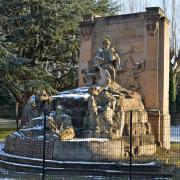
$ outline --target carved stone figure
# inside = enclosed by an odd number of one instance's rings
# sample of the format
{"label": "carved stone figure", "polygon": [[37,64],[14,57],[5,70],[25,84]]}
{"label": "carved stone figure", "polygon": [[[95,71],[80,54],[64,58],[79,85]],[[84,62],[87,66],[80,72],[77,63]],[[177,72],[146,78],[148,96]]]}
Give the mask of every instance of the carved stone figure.
{"label": "carved stone figure", "polygon": [[24,93],[22,93],[20,97],[18,102],[16,104],[16,117],[17,115],[16,121],[20,121],[19,120],[21,121],[20,128],[21,128],[26,125],[27,125],[28,121],[28,120],[25,115],[25,107],[29,99],[32,94],[32,92],[27,90],[25,90]]}
{"label": "carved stone figure", "polygon": [[39,116],[40,115],[37,108],[37,104],[39,102],[37,102],[38,100],[36,95],[32,95],[29,99],[25,107],[25,118],[30,127],[32,126],[31,121],[32,119]]}
{"label": "carved stone figure", "polygon": [[80,71],[84,74],[84,78],[83,79],[86,84],[86,86],[90,86],[94,84],[95,84],[95,73],[88,73],[86,69],[82,69],[82,71]]}
{"label": "carved stone figure", "polygon": [[50,114],[48,118],[48,122],[51,130],[53,132],[59,136],[60,140],[69,140],[74,138],[75,136],[75,134],[71,119],[71,117],[65,114],[64,111],[64,107],[63,107],[59,105],[58,107],[57,105],[56,112],[52,113],[54,112],[50,113]]}
{"label": "carved stone figure", "polygon": [[[88,100],[88,111],[87,116],[89,116],[87,124],[87,130],[89,130],[93,133],[93,137],[104,137],[112,139],[116,139],[121,138],[124,125],[124,115],[123,111],[119,112],[120,109],[117,110],[117,106],[119,108],[121,107],[117,105],[117,100],[115,96],[119,96],[119,94],[114,94],[114,92],[107,88],[101,87],[92,86],[89,90],[90,96]],[[117,117],[118,114],[116,113],[121,113]]]}
{"label": "carved stone figure", "polygon": [[115,112],[114,120],[119,130],[119,136],[122,137],[123,133],[124,126],[125,120],[125,110],[124,112],[123,108],[120,103],[120,100],[119,99],[116,101]]}
{"label": "carved stone figure", "polygon": [[116,72],[117,70],[120,66],[120,59],[114,47],[110,47],[111,43],[109,39],[105,38],[103,42],[103,47],[99,49],[98,50],[93,60],[94,62],[94,66],[102,69],[108,71],[113,82],[114,81],[115,81]]}
{"label": "carved stone figure", "polygon": [[82,72],[84,75],[84,82],[85,82],[87,86],[95,85],[104,86],[110,86],[111,83],[115,81],[116,73],[121,69],[120,62],[120,58],[116,50],[111,44],[111,43],[110,39],[106,38],[103,42],[103,47],[98,49],[92,61],[92,63],[88,69],[83,69]]}
{"label": "carved stone figure", "polygon": [[88,103],[89,118],[88,127],[89,125],[89,130],[93,130],[92,131],[97,129],[98,127],[97,128],[98,124],[97,121],[98,109],[97,104],[95,98],[95,97],[97,94],[97,87],[93,86],[95,87],[90,87],[89,90],[90,98],[89,96]]}
{"label": "carved stone figure", "polygon": [[25,104],[24,113],[24,117],[22,118],[25,118],[27,123],[26,125],[29,125],[27,126],[32,127],[32,119],[36,117],[41,116],[43,112],[43,108],[47,107],[46,108],[47,110],[48,106],[47,108],[48,104],[48,100],[49,102],[50,98],[48,94],[45,90],[41,90],[43,91],[39,91],[35,93],[31,96],[30,97],[26,105]]}
{"label": "carved stone figure", "polygon": [[[111,140],[116,140],[124,143],[129,144],[130,129],[130,122],[132,121],[133,148],[138,153],[142,145],[152,145],[154,148],[154,137],[152,133],[151,125],[148,121],[148,115],[144,108],[141,97],[136,91],[140,88],[138,83],[138,79],[144,67],[142,63],[134,62],[132,54],[134,50],[132,47],[130,51],[131,54],[124,64],[120,66],[120,59],[116,50],[111,44],[110,39],[106,38],[103,42],[103,47],[97,50],[96,54],[89,64],[88,69],[81,69],[87,86],[83,89],[79,88],[74,90],[60,94],[54,97],[60,99],[52,103],[55,110],[48,115],[48,129],[49,127],[48,135],[52,135],[60,140],[72,140],[75,136],[75,129],[77,138],[105,138]],[[27,104],[25,109],[30,127],[32,127],[32,118],[41,116],[44,108],[46,107],[49,100],[49,95],[44,91],[32,95]],[[25,137],[34,137],[38,135],[42,135],[43,125],[41,124],[42,128],[39,132],[39,126],[37,129],[31,128],[21,130]],[[117,72],[122,73],[126,73],[127,77],[126,87],[129,89],[122,88],[116,81],[116,76]],[[131,117],[131,111],[132,112],[133,120]],[[123,153],[127,150],[122,149]]]}

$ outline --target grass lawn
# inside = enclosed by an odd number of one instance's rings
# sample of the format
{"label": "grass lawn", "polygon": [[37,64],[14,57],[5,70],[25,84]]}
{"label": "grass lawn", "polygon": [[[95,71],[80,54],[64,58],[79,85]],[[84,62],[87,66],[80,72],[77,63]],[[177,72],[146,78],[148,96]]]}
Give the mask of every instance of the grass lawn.
{"label": "grass lawn", "polygon": [[173,143],[175,142],[171,143],[171,149],[169,150],[167,150],[163,148],[158,147],[155,156],[156,159],[161,160],[168,164],[176,164],[179,168],[180,166],[180,143]]}
{"label": "grass lawn", "polygon": [[6,137],[7,136],[13,132],[17,130],[13,129],[0,129],[0,141],[4,141]]}

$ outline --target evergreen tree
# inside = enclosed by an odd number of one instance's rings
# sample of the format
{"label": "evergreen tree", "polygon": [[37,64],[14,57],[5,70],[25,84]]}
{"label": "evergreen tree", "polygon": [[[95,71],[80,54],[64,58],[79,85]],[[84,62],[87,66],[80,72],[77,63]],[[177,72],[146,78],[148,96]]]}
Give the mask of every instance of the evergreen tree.
{"label": "evergreen tree", "polygon": [[169,78],[170,78],[169,81],[169,109],[171,114],[174,113],[175,113],[176,109],[176,77],[173,71],[172,67],[170,67]]}
{"label": "evergreen tree", "polygon": [[178,75],[180,71],[180,51],[178,55],[176,55],[175,50],[172,50],[171,48],[170,53],[170,64],[169,79],[170,77],[169,82],[169,109],[171,114],[176,113],[177,107],[178,105],[179,107],[179,95],[177,93],[177,84],[179,77]]}
{"label": "evergreen tree", "polygon": [[81,21],[84,14],[88,14],[90,13],[102,15],[114,14],[119,10],[117,5],[108,0],[88,0],[84,1],[80,0],[13,0],[1,0],[0,5],[0,83],[0,87],[6,89],[17,101],[19,96],[26,89],[31,89],[32,92],[42,88],[52,92],[55,89],[60,90],[75,87],[77,84],[77,66],[79,54],[79,21]]}

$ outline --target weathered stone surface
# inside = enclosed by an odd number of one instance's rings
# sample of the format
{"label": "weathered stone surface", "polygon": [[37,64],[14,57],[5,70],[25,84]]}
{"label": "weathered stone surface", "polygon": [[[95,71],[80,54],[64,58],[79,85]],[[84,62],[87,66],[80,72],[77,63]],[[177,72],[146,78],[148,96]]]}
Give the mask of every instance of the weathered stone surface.
{"label": "weathered stone surface", "polygon": [[[81,43],[79,65],[79,86],[83,86],[84,84],[83,80],[84,76],[81,71],[82,69],[92,66],[93,56],[95,54],[96,50],[102,47],[102,42],[106,34],[110,36],[112,44],[115,45],[121,60],[121,65],[124,69],[116,74],[116,81],[123,87],[133,90],[137,90],[138,93],[142,95],[144,104],[147,109],[151,109],[155,108],[159,110],[161,114],[169,114],[168,102],[169,74],[167,73],[169,70],[169,48],[169,25],[168,21],[161,10],[157,7],[146,8],[146,12],[133,14],[105,17],[98,17],[88,21],[90,25],[81,25],[81,30],[88,29],[92,30],[88,39],[84,39],[84,36],[81,36]],[[169,124],[169,120],[165,118],[162,119],[163,123],[158,123],[158,116],[155,123],[160,127],[154,127],[153,131],[157,133],[157,141],[161,141],[161,144],[169,150],[170,144],[170,135],[162,134],[163,130],[163,124],[169,129],[166,125]],[[127,101],[127,108],[130,101]],[[95,26],[91,26],[92,22]]]}
{"label": "weathered stone surface", "polygon": [[150,134],[147,134],[143,136],[140,136],[140,144],[141,146],[150,144],[154,144],[155,142],[155,140],[154,135]]}
{"label": "weathered stone surface", "polygon": [[[132,139],[132,143],[133,147],[136,147],[140,145],[140,137],[138,136],[133,136]],[[128,136],[123,136],[122,138],[124,142],[126,147],[127,147],[127,148],[129,152],[130,144],[130,137]]]}
{"label": "weathered stone surface", "polygon": [[[123,140],[129,147],[130,123],[130,110],[133,110],[132,113],[133,120],[132,118],[133,127],[132,131],[133,139],[133,146],[136,147],[154,143],[154,140],[151,129],[151,125],[148,120],[147,112],[145,111],[144,106],[141,100],[141,96],[137,93],[132,91],[129,91],[121,87],[115,83],[112,83],[109,88],[100,87],[96,86],[87,88],[86,94],[90,92],[86,108],[81,106],[77,106],[81,101],[85,102],[84,99],[78,99],[76,106],[76,101],[75,97],[72,104],[72,98],[66,97],[59,97],[62,99],[57,103],[65,102],[74,107],[70,110],[65,110],[68,111],[73,115],[77,115],[77,109],[79,112],[83,112],[79,117],[79,119],[82,119],[82,131],[76,131],[77,137],[82,138],[106,138],[116,140],[121,139],[122,136],[129,136]],[[73,94],[76,96],[76,93]],[[77,119],[76,124],[77,126]]]}
{"label": "weathered stone surface", "polygon": [[96,140],[92,141],[89,141],[85,139],[84,138],[82,142],[81,139],[78,141],[57,141],[55,142],[54,147],[53,159],[58,160],[80,161],[105,161],[120,160],[123,156],[124,158],[124,146],[123,141],[119,140],[113,141],[104,141],[104,142]]}
{"label": "weathered stone surface", "polygon": [[58,107],[57,105],[56,111],[55,111],[51,113],[50,114],[48,118],[48,122],[50,130],[54,133],[58,135],[61,140],[69,140],[74,138],[75,136],[74,127],[73,129],[72,121],[70,116],[66,114],[64,114],[65,110],[63,106],[59,105]]}
{"label": "weathered stone surface", "polygon": [[133,98],[128,98],[130,99],[126,98],[122,98],[121,100],[121,104],[125,111],[132,110],[144,110],[144,106],[141,100]]}
{"label": "weathered stone surface", "polygon": [[29,137],[33,138],[34,137],[35,138],[39,136],[43,135],[44,128],[42,127],[44,126],[36,126],[32,128],[29,128],[25,129],[27,128],[22,129],[21,128],[19,132],[23,134],[25,137]]}
{"label": "weathered stone surface", "polygon": [[44,123],[44,117],[42,116],[34,118],[32,120],[32,127],[38,126],[42,126]]}
{"label": "weathered stone surface", "polygon": [[65,114],[69,115],[71,117],[73,126],[74,126],[75,130],[80,129],[78,128],[83,128],[83,119],[86,114],[87,109],[88,105],[88,100],[89,94],[87,93],[88,89],[88,87],[85,87],[79,90],[79,91],[75,89],[74,90],[66,91],[66,93],[63,92],[62,94],[60,93],[59,95],[53,96],[52,105],[52,109],[55,110],[57,109],[55,108],[59,105],[63,106],[65,109]]}
{"label": "weathered stone surface", "polygon": [[140,155],[138,156],[143,155],[151,155],[155,153],[156,151],[156,146],[153,142],[153,144],[150,144],[139,146],[135,149],[135,154]]}
{"label": "weathered stone surface", "polygon": [[[5,152],[16,155],[21,156],[23,156],[35,158],[42,158],[43,156],[43,142],[44,141],[30,138],[25,138],[12,136],[10,136],[6,138],[5,145]],[[52,159],[53,155],[53,142],[51,141],[47,141],[46,144],[46,159]]]}

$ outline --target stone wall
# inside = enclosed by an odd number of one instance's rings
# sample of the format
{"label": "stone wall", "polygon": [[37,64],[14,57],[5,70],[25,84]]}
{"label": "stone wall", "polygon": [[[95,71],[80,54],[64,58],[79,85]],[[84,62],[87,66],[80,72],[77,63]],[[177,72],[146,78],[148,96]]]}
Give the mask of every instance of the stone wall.
{"label": "stone wall", "polygon": [[[71,161],[112,161],[119,160],[124,157],[125,152],[124,149],[124,142],[121,140],[110,141],[106,139],[96,139],[92,140],[88,139],[75,139],[77,140],[63,141],[58,140],[52,141],[46,141],[46,159],[52,160]],[[12,136],[10,136],[6,139],[4,151],[7,153],[15,155],[20,156],[35,158],[42,159],[43,157],[43,142],[42,140],[38,140],[18,137]]]}
{"label": "stone wall", "polygon": [[[160,115],[160,123],[157,123],[158,129],[161,129],[156,133],[162,133],[158,135],[163,146],[169,149],[170,147],[170,127],[168,98],[169,82],[169,32],[168,28],[169,26],[168,21],[160,8],[155,7],[153,8],[147,8],[145,12],[139,13],[105,17],[98,17],[91,15],[85,16],[83,21],[80,23],[81,31],[81,43],[79,63],[79,86],[84,86],[82,69],[86,68],[91,65],[91,61],[97,49],[101,47],[104,37],[108,35],[111,39],[112,43],[117,50],[121,58],[121,64],[124,70],[116,75],[116,81],[123,87],[137,91],[142,95],[143,101],[147,110],[157,109]],[[152,121],[158,122],[159,118]]]}
{"label": "stone wall", "polygon": [[[29,157],[34,158],[38,158],[42,159],[43,157],[43,142],[42,140],[38,140],[25,138],[16,137],[8,136],[5,142],[5,152],[8,153],[13,154],[19,156]],[[47,143],[46,141],[46,159],[52,159],[53,155],[53,152],[54,144],[52,141],[48,141]]]}

